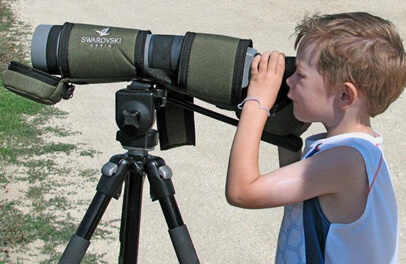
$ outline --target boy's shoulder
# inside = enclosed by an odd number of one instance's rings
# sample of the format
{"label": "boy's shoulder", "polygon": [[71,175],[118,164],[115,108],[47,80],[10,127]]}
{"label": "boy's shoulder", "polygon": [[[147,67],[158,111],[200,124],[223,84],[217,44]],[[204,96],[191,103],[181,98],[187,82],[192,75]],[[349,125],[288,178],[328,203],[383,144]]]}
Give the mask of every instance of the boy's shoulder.
{"label": "boy's shoulder", "polygon": [[370,185],[373,181],[376,174],[376,170],[379,169],[384,161],[384,156],[382,150],[382,137],[379,133],[375,131],[374,136],[364,133],[351,133],[343,134],[327,138],[325,138],[325,134],[320,134],[309,137],[306,141],[306,147],[302,159],[304,160],[312,158],[317,163],[323,162],[327,165],[319,164],[315,164],[316,170],[325,166],[329,166],[328,174],[324,173],[319,177],[326,177],[328,181],[327,185],[335,184],[342,185],[343,189],[337,186],[339,190],[345,191],[355,188],[354,184],[367,180]]}
{"label": "boy's shoulder", "polygon": [[351,147],[357,150],[364,157],[365,155],[372,156],[370,154],[380,156],[382,150],[383,136],[378,132],[374,130],[374,136],[364,133],[360,133],[358,132],[342,134],[326,138],[326,133],[322,133],[313,135],[307,138],[305,142],[305,146],[303,154],[303,158],[307,158],[313,155],[331,148],[342,147]]}

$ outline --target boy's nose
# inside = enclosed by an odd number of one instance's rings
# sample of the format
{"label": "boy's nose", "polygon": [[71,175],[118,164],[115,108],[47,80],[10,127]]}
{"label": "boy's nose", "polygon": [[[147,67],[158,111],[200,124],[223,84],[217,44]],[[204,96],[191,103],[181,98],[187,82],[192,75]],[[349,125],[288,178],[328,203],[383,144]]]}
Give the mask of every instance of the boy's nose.
{"label": "boy's nose", "polygon": [[286,79],[286,83],[289,87],[290,88],[288,93],[287,96],[289,99],[293,99],[291,98],[292,86],[292,82],[291,78],[293,77],[290,77]]}
{"label": "boy's nose", "polygon": [[292,85],[292,79],[291,81],[292,77],[293,76],[291,76],[286,79],[286,83],[291,89]]}

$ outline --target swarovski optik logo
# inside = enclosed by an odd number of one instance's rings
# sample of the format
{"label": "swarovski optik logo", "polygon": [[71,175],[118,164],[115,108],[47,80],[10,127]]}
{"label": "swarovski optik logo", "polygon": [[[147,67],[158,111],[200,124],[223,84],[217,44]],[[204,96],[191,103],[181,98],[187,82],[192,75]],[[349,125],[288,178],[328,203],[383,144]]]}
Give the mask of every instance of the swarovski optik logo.
{"label": "swarovski optik logo", "polygon": [[109,29],[110,28],[106,28],[102,30],[99,30],[101,31],[96,30],[97,34],[98,32],[100,36],[106,36],[110,34],[111,33],[107,33],[107,32]]}
{"label": "swarovski optik logo", "polygon": [[123,38],[119,37],[105,37],[110,35],[110,32],[107,32],[111,29],[109,28],[110,27],[99,30],[94,30],[100,35],[97,37],[92,37],[84,36],[81,38],[81,42],[84,43],[89,43],[89,47],[96,48],[101,47],[108,48],[112,47],[112,44],[121,44]]}

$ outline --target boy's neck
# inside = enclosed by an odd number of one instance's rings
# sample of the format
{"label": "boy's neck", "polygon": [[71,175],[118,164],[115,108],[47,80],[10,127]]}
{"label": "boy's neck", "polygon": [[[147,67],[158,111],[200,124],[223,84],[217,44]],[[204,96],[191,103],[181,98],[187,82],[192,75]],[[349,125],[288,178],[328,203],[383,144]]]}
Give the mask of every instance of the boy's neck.
{"label": "boy's neck", "polygon": [[337,135],[357,132],[364,133],[374,136],[374,133],[370,121],[371,117],[368,111],[367,106],[367,98],[361,94],[357,94],[354,100],[349,107],[344,108],[342,107],[336,107],[334,117],[328,121],[330,123],[323,123],[327,131],[327,137],[335,136]]}
{"label": "boy's neck", "polygon": [[338,125],[330,126],[325,126],[327,133],[326,137],[336,136],[337,135],[350,133],[354,133],[356,132],[370,134],[368,135],[374,136],[374,133],[372,127],[371,128],[370,117],[368,116],[361,117],[355,118],[349,118],[347,115],[347,118],[345,117],[336,124]]}

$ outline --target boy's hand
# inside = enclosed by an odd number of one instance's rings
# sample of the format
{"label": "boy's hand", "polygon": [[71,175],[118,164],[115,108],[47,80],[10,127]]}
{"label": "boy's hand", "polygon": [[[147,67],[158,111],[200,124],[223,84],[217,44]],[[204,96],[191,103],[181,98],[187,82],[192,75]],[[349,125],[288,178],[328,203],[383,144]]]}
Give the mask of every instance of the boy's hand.
{"label": "boy's hand", "polygon": [[280,88],[285,68],[285,55],[277,51],[271,52],[266,52],[261,55],[257,55],[254,59],[251,66],[251,73],[250,84],[249,84],[247,97],[253,97],[259,99],[262,105],[267,108],[271,109],[275,102]]}

